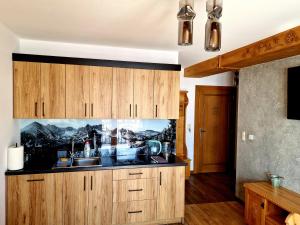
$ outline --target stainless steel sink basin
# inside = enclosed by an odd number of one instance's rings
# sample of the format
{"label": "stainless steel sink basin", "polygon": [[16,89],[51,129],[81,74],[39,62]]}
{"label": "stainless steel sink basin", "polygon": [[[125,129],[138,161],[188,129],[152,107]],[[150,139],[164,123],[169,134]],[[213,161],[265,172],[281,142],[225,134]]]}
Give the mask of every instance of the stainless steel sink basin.
{"label": "stainless steel sink basin", "polygon": [[78,167],[95,166],[101,166],[101,159],[98,157],[94,157],[92,158],[74,158],[73,161],[72,167]]}

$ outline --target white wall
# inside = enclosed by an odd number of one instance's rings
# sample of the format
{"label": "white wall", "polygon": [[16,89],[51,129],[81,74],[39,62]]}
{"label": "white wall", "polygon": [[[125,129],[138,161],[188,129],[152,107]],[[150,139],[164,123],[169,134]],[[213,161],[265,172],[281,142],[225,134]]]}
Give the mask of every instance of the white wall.
{"label": "white wall", "polygon": [[17,122],[13,118],[13,92],[12,59],[12,52],[18,48],[18,39],[5,27],[0,23],[0,94],[0,159],[0,225],[5,225],[5,178],[4,174],[7,167],[7,147],[11,145],[16,142],[19,142],[19,130]]}
{"label": "white wall", "polygon": [[181,90],[187,90],[188,92],[189,103],[187,107],[187,114],[186,125],[187,123],[186,130],[187,128],[186,135],[186,141],[188,153],[188,157],[192,160],[191,164],[191,168],[193,171],[194,163],[194,128],[195,106],[195,86],[198,85],[221,86],[232,86],[233,84],[233,74],[231,73],[225,73],[211,76],[203,78],[184,78],[183,75],[183,71],[181,74]]}
{"label": "white wall", "polygon": [[48,55],[57,56],[74,57],[115,60],[144,62],[163,63],[178,64],[178,51],[165,51],[159,50],[141,49],[114,47],[95,45],[69,43],[42,41],[24,39],[20,39],[20,47],[18,52],[28,54]]}

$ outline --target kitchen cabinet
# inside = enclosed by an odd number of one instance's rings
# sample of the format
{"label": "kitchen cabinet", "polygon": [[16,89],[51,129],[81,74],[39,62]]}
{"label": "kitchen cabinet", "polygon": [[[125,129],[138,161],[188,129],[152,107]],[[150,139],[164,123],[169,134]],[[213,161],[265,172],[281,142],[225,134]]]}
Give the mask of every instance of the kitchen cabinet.
{"label": "kitchen cabinet", "polygon": [[252,191],[246,190],[246,202],[248,203],[245,210],[246,220],[247,224],[250,225],[264,225],[265,223],[265,199],[260,196]]}
{"label": "kitchen cabinet", "polygon": [[154,101],[153,96],[154,92],[154,70],[149,70],[135,69],[133,73],[134,81],[134,118],[139,119],[153,119],[154,117]]}
{"label": "kitchen cabinet", "polygon": [[107,225],[111,224],[112,202],[112,170],[103,170],[105,171],[85,172],[80,172],[64,173],[64,190],[66,190],[64,193],[64,212],[69,212],[64,214],[64,225]]}
{"label": "kitchen cabinet", "polygon": [[161,71],[155,71],[154,86],[154,108],[155,112],[154,114],[154,118],[159,119],[179,119],[179,93],[180,95],[179,86],[180,78],[178,72],[174,71]]}
{"label": "kitchen cabinet", "polygon": [[40,118],[41,114],[40,106],[41,108],[40,95],[41,71],[40,63],[22,62],[14,62],[14,118]]}
{"label": "kitchen cabinet", "polygon": [[14,118],[65,118],[65,65],[59,64],[36,63],[26,62],[14,62]]}
{"label": "kitchen cabinet", "polygon": [[52,225],[63,224],[63,210],[62,212],[63,200],[62,195],[63,191],[62,178],[63,174],[37,174],[35,175],[24,175],[7,177],[7,225],[31,225],[35,224]]}
{"label": "kitchen cabinet", "polygon": [[41,83],[40,87],[41,93],[41,118],[65,118],[66,108],[65,102],[66,88],[66,84],[65,65],[61,64],[55,64],[41,63]]}
{"label": "kitchen cabinet", "polygon": [[66,118],[77,118],[75,119],[85,118],[83,119],[89,118],[90,113],[90,109],[89,105],[90,99],[89,93],[90,89],[90,66],[68,65],[66,67]]}
{"label": "kitchen cabinet", "polygon": [[184,209],[185,175],[185,167],[158,167],[159,181],[158,189],[157,210],[157,220],[168,220],[178,218],[180,219],[184,217]]}
{"label": "kitchen cabinet", "polygon": [[133,109],[133,90],[134,86],[133,79],[133,69],[121,68],[113,68],[113,101],[112,105],[113,109],[113,118],[116,119],[132,119],[134,118]]}
{"label": "kitchen cabinet", "polygon": [[113,69],[110,67],[98,67],[94,66],[90,68],[90,75],[91,73],[90,80],[90,118],[92,118],[107,119],[112,118],[112,100],[113,78]]}

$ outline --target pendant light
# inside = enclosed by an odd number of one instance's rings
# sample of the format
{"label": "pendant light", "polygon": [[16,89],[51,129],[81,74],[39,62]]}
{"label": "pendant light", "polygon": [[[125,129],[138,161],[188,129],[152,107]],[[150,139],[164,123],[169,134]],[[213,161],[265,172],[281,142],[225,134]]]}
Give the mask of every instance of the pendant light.
{"label": "pendant light", "polygon": [[223,5],[222,7],[222,0],[207,0],[206,5],[206,10],[208,14],[208,19],[206,23],[205,34],[205,50],[208,51],[220,51],[221,47],[221,24],[218,19],[222,16]]}
{"label": "pendant light", "polygon": [[193,9],[193,1],[189,0],[180,0],[180,2],[179,7],[180,7],[179,11],[177,15],[178,23],[178,45],[182,46],[186,46],[194,44],[193,43],[193,19],[194,19],[196,15]]}

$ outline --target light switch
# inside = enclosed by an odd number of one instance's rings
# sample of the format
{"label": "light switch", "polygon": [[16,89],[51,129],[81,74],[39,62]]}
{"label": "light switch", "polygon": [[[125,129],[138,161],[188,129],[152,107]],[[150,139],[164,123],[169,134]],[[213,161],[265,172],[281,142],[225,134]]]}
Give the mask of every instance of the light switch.
{"label": "light switch", "polygon": [[255,136],[252,134],[249,134],[248,138],[251,142],[252,141],[255,139]]}
{"label": "light switch", "polygon": [[246,141],[246,132],[244,130],[242,133],[242,141]]}

